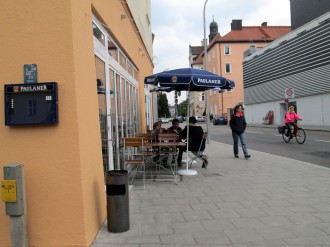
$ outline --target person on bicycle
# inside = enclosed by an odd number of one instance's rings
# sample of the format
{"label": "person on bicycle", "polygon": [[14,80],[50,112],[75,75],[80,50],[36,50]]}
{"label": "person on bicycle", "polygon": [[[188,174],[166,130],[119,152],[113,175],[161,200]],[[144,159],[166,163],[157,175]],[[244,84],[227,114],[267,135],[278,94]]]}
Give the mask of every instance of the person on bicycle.
{"label": "person on bicycle", "polygon": [[290,106],[288,111],[287,112],[285,116],[285,124],[287,128],[290,132],[288,131],[288,137],[290,133],[290,139],[291,138],[296,134],[297,130],[297,121],[302,119],[295,111],[294,106]]}

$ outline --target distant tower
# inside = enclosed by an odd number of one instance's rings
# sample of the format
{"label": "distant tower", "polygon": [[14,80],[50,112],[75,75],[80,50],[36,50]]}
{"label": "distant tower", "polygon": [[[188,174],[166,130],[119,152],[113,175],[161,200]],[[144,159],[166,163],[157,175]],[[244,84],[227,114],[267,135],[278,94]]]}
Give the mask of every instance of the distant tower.
{"label": "distant tower", "polygon": [[218,26],[217,22],[214,21],[214,17],[213,16],[213,20],[210,24],[210,30],[209,39],[209,43],[211,42],[214,37],[218,34]]}

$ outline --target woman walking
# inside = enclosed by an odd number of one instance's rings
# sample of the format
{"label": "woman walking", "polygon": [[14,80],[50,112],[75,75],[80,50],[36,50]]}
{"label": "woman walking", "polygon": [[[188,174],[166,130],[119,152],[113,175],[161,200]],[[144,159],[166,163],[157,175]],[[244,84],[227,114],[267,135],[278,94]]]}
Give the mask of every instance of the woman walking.
{"label": "woman walking", "polygon": [[246,142],[245,130],[247,125],[246,122],[243,112],[244,108],[241,104],[237,104],[234,109],[234,113],[231,117],[230,123],[230,127],[232,131],[233,141],[234,141],[233,145],[233,149],[235,158],[239,158],[238,145],[238,139],[240,139],[242,148],[245,158],[245,159],[249,159],[251,156],[248,152]]}

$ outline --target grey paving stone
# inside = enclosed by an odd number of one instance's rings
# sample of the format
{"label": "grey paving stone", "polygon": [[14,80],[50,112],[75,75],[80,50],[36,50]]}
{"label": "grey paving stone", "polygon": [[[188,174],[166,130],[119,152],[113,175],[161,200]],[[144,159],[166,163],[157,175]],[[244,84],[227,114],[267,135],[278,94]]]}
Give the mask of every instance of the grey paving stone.
{"label": "grey paving stone", "polygon": [[192,221],[188,222],[176,222],[172,224],[172,228],[173,227],[175,233],[192,233],[201,232],[205,232],[206,230],[203,225],[200,221]]}
{"label": "grey paving stone", "polygon": [[197,243],[198,244],[203,246],[208,245],[216,245],[231,244],[231,242],[227,236],[224,232],[199,232],[201,233],[196,233],[195,232],[194,237]]}
{"label": "grey paving stone", "polygon": [[178,234],[164,235],[160,235],[161,242],[164,244],[175,244],[175,246],[180,245],[192,246],[196,244],[193,234],[186,233],[184,234]]}
{"label": "grey paving stone", "polygon": [[195,204],[195,203],[197,204],[202,203],[197,199],[199,198],[193,197],[179,197],[181,198],[177,197],[179,198],[174,198],[174,199],[177,205],[178,204]]}
{"label": "grey paving stone", "polygon": [[293,233],[298,237],[314,237],[328,235],[326,231],[322,230],[321,228],[316,225],[310,224],[306,224],[308,225],[288,225],[284,227]]}
{"label": "grey paving stone", "polygon": [[244,208],[243,205],[238,202],[219,202],[221,203],[216,203],[216,204],[220,210],[229,210],[242,209]]}
{"label": "grey paving stone", "polygon": [[309,213],[300,213],[298,214],[293,214],[287,215],[287,218],[292,221],[296,224],[306,224],[317,223],[321,223],[321,220],[314,216],[313,214]]}
{"label": "grey paving stone", "polygon": [[260,208],[235,208],[237,209],[233,209],[242,217],[254,217],[263,216],[267,216],[267,214]]}
{"label": "grey paving stone", "polygon": [[[310,206],[316,209],[320,212],[326,212],[330,211],[330,203],[320,203],[316,204],[311,204]],[[330,196],[330,191],[329,194]]]}
{"label": "grey paving stone", "polygon": [[172,227],[170,224],[166,223],[162,223],[158,222],[159,223],[142,223],[141,226],[142,231],[142,235],[153,235],[166,234],[170,234],[174,232]]}
{"label": "grey paving stone", "polygon": [[[111,247],[140,247],[140,245],[138,244],[111,244]],[[109,247],[109,243],[105,242],[107,243],[100,243],[92,244],[91,247]]]}
{"label": "grey paving stone", "polygon": [[266,204],[266,203],[262,201],[263,197],[262,199],[258,198],[251,198],[255,200],[245,201],[241,201],[240,204],[241,204],[246,208],[255,208],[268,207],[270,206]]}
{"label": "grey paving stone", "polygon": [[[279,240],[266,240],[262,241],[252,242],[248,243],[248,247],[289,247],[285,241]],[[298,247],[297,245],[296,247]]]}
{"label": "grey paving stone", "polygon": [[191,206],[193,209],[194,210],[214,210],[218,209],[218,208],[215,203],[200,203],[198,204],[191,204]]}
{"label": "grey paving stone", "polygon": [[154,223],[156,222],[154,216],[151,214],[143,213],[145,214],[137,213],[130,213],[130,221],[131,225],[133,223],[138,223],[142,222],[147,223]]}
{"label": "grey paving stone", "polygon": [[184,222],[185,220],[182,213],[178,212],[173,212],[175,213],[166,213],[154,214],[153,217],[155,220],[155,222],[167,223],[178,222]]}
{"label": "grey paving stone", "polygon": [[287,209],[295,213],[303,213],[307,212],[311,213],[318,212],[318,210],[311,205],[302,205],[298,206],[288,206]]}
{"label": "grey paving stone", "polygon": [[317,237],[300,237],[302,238],[284,239],[284,241],[290,246],[309,246],[309,247],[313,246],[322,246],[324,242],[321,238]]}
{"label": "grey paving stone", "polygon": [[315,224],[315,226],[316,226],[327,233],[328,233],[329,236],[330,232],[330,223],[321,223],[319,224]]}
{"label": "grey paving stone", "polygon": [[296,235],[286,229],[287,228],[281,227],[267,227],[263,228],[257,228],[256,230],[264,239],[269,240],[279,240],[283,239],[296,238]]}
{"label": "grey paving stone", "polygon": [[330,222],[330,212],[319,212],[318,213],[314,213],[312,214],[323,222]]}
{"label": "grey paving stone", "polygon": [[116,236],[117,237],[112,236],[111,237],[99,239],[97,239],[97,243],[106,243],[111,246],[113,244],[139,244],[143,243],[156,244],[161,243],[159,236]]}
{"label": "grey paving stone", "polygon": [[257,218],[265,224],[265,225],[270,226],[281,226],[290,225],[294,224],[292,220],[291,222],[287,217],[279,215],[276,215],[274,216],[259,217]]}
{"label": "grey paving stone", "polygon": [[200,210],[194,211],[188,212],[184,212],[182,213],[185,220],[188,221],[194,221],[199,220],[197,221],[203,220],[207,220],[214,219],[208,211]]}
{"label": "grey paving stone", "polygon": [[292,211],[291,211],[284,207],[262,207],[261,209],[268,215],[272,216],[277,215],[288,215],[292,214]]}
{"label": "grey paving stone", "polygon": [[291,206],[293,205],[286,200],[274,200],[268,199],[266,200],[262,200],[269,206],[275,206],[273,207],[279,206],[286,207]]}
{"label": "grey paving stone", "polygon": [[239,229],[246,228],[261,228],[268,227],[263,222],[256,218],[248,217],[250,218],[234,218],[229,220]]}
{"label": "grey paving stone", "polygon": [[166,206],[167,210],[167,212],[184,212],[193,211],[193,210],[190,204],[177,204],[175,205],[168,205]]}
{"label": "grey paving stone", "polygon": [[209,212],[215,220],[216,219],[226,219],[237,218],[241,217],[233,210],[227,209],[223,210],[209,210]]}
{"label": "grey paving stone", "polygon": [[150,206],[155,206],[167,204],[167,205],[170,204],[176,204],[176,202],[174,198],[152,198],[143,200],[142,201],[140,205],[141,207]]}
{"label": "grey paving stone", "polygon": [[167,205],[156,205],[154,206],[148,206],[140,207],[139,210],[140,213],[163,213],[168,212],[168,208]]}
{"label": "grey paving stone", "polygon": [[207,231],[210,232],[218,232],[222,231],[226,229],[236,229],[236,228],[232,222],[230,220],[226,219],[219,219],[217,220],[203,220],[202,223]]}
{"label": "grey paving stone", "polygon": [[247,229],[240,229],[228,230],[224,230],[224,231],[229,238],[233,243],[242,243],[253,242],[262,241],[264,240],[255,230],[250,228],[245,228]]}

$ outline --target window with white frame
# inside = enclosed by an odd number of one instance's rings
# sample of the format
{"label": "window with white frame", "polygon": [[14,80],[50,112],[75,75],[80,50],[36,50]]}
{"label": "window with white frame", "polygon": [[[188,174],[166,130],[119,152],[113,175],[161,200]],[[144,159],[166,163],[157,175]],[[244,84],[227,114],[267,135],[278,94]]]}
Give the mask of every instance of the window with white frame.
{"label": "window with white frame", "polygon": [[231,64],[230,63],[226,63],[225,66],[225,73],[231,73],[232,72],[231,69]]}
{"label": "window with white frame", "polygon": [[225,45],[224,48],[224,55],[231,55],[231,47],[229,45]]}
{"label": "window with white frame", "polygon": [[93,35],[104,47],[105,45],[105,36],[98,26],[93,22],[92,24],[93,30]]}

